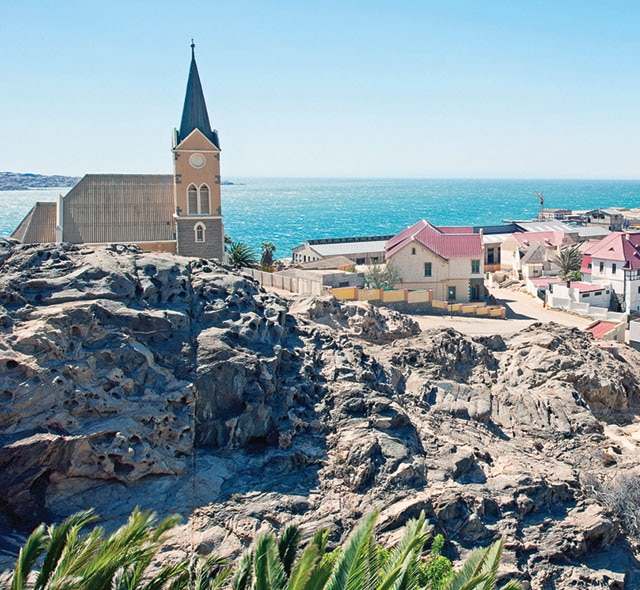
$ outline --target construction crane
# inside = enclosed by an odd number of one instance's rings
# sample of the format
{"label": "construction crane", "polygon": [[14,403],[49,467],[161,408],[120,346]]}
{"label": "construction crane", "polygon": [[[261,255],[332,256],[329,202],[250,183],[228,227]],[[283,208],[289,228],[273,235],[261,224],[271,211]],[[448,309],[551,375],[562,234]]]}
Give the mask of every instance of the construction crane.
{"label": "construction crane", "polygon": [[540,206],[539,215],[537,219],[542,220],[543,216],[542,214],[544,205],[544,198],[542,193],[537,191],[535,191],[535,195],[538,197]]}

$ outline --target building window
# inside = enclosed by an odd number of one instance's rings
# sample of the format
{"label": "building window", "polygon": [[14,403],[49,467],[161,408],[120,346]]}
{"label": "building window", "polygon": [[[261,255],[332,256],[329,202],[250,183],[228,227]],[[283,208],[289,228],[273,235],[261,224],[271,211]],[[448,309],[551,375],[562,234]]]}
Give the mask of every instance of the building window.
{"label": "building window", "polygon": [[491,265],[495,264],[495,252],[494,248],[489,248],[487,251],[487,265]]}
{"label": "building window", "polygon": [[600,273],[604,272],[604,262],[601,261],[599,264],[599,271]]}
{"label": "building window", "polygon": [[210,194],[209,187],[205,184],[201,185],[199,188],[192,184],[187,188],[188,214],[191,215],[197,215],[199,214],[206,215],[210,214]]}
{"label": "building window", "polygon": [[455,300],[456,298],[456,287],[454,286],[449,286],[448,289],[447,299],[450,300]]}
{"label": "building window", "polygon": [[207,185],[202,185],[200,188],[199,202],[200,206],[199,211],[200,214],[210,214],[210,201],[209,196],[210,192]]}
{"label": "building window", "polygon": [[188,214],[198,214],[198,191],[195,185],[190,185],[188,188]]}
{"label": "building window", "polygon": [[356,258],[356,263],[357,265],[361,265],[365,264],[365,258]]}
{"label": "building window", "polygon": [[472,260],[471,263],[471,273],[474,274],[479,274],[480,270],[480,261],[478,260]]}
{"label": "building window", "polygon": [[206,227],[201,223],[197,223],[194,227],[195,237],[195,241],[200,243],[204,243],[205,241],[205,235]]}
{"label": "building window", "polygon": [[616,263],[612,263],[612,274],[616,274],[616,271],[617,267]]}
{"label": "building window", "polygon": [[584,293],[583,296],[583,298],[587,298],[591,296],[590,295],[589,293]]}
{"label": "building window", "polygon": [[588,263],[588,270],[592,270],[592,264],[590,263]]}
{"label": "building window", "polygon": [[424,265],[424,276],[427,277],[431,277],[432,275],[432,263],[430,262],[425,262]]}
{"label": "building window", "polygon": [[411,254],[414,255],[416,254],[416,248],[414,247],[412,247]]}

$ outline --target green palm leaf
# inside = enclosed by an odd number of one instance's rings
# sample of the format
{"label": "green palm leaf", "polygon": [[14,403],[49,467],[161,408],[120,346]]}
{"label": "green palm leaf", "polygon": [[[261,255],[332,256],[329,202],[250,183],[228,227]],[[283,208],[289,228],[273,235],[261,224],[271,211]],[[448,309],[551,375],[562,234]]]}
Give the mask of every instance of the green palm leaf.
{"label": "green palm leaf", "polygon": [[332,573],[326,584],[326,590],[338,590],[362,588],[365,582],[364,565],[366,554],[369,549],[372,531],[379,512],[374,512],[364,518],[352,533],[346,545],[334,566]]}
{"label": "green palm leaf", "polygon": [[27,578],[37,560],[47,548],[47,538],[44,523],[33,531],[21,549],[13,572],[10,586],[11,590],[23,590],[26,586]]}

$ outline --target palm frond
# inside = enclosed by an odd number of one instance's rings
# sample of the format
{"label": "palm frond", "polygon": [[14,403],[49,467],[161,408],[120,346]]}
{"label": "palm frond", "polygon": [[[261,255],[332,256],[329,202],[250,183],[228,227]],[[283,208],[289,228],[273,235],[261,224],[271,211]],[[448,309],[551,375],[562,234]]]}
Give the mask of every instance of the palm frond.
{"label": "palm frond", "polygon": [[287,526],[278,540],[278,553],[285,573],[288,578],[293,566],[298,549],[301,535],[298,527],[294,525]]}
{"label": "palm frond", "polygon": [[37,560],[47,548],[48,541],[44,524],[40,524],[31,534],[20,551],[14,569],[11,580],[11,590],[23,590],[26,586],[27,579]]}
{"label": "palm frond", "polygon": [[334,566],[332,573],[326,584],[326,590],[342,590],[357,586],[359,583],[362,587],[363,577],[363,570],[365,553],[368,548],[372,533],[373,528],[379,512],[374,512],[364,518],[360,524],[354,529]]}

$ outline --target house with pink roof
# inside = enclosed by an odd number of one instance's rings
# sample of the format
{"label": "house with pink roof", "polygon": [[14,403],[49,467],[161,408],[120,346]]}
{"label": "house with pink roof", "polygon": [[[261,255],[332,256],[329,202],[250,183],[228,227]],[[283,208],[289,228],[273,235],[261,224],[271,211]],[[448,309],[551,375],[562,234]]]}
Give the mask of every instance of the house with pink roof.
{"label": "house with pink roof", "polygon": [[614,232],[587,249],[584,253],[591,265],[591,282],[595,284],[610,285],[612,290],[612,306],[614,310],[629,313],[633,311],[640,311],[640,233]]}
{"label": "house with pink roof", "polygon": [[[537,272],[532,272],[530,276],[541,276],[543,270],[552,271],[551,264],[554,257],[559,254],[561,248],[571,245],[573,241],[569,235],[562,231],[532,231],[512,234],[503,241],[501,251],[501,270],[509,272],[519,278],[526,278],[523,266],[523,260],[530,250],[536,250],[535,261]],[[544,247],[542,251],[539,246]]]}
{"label": "house with pink roof", "polygon": [[484,278],[482,232],[474,233],[473,227],[436,227],[423,219],[397,234],[386,243],[386,261],[397,269],[402,279],[402,286],[409,290],[432,289],[434,299],[462,302],[481,300],[484,296]]}

